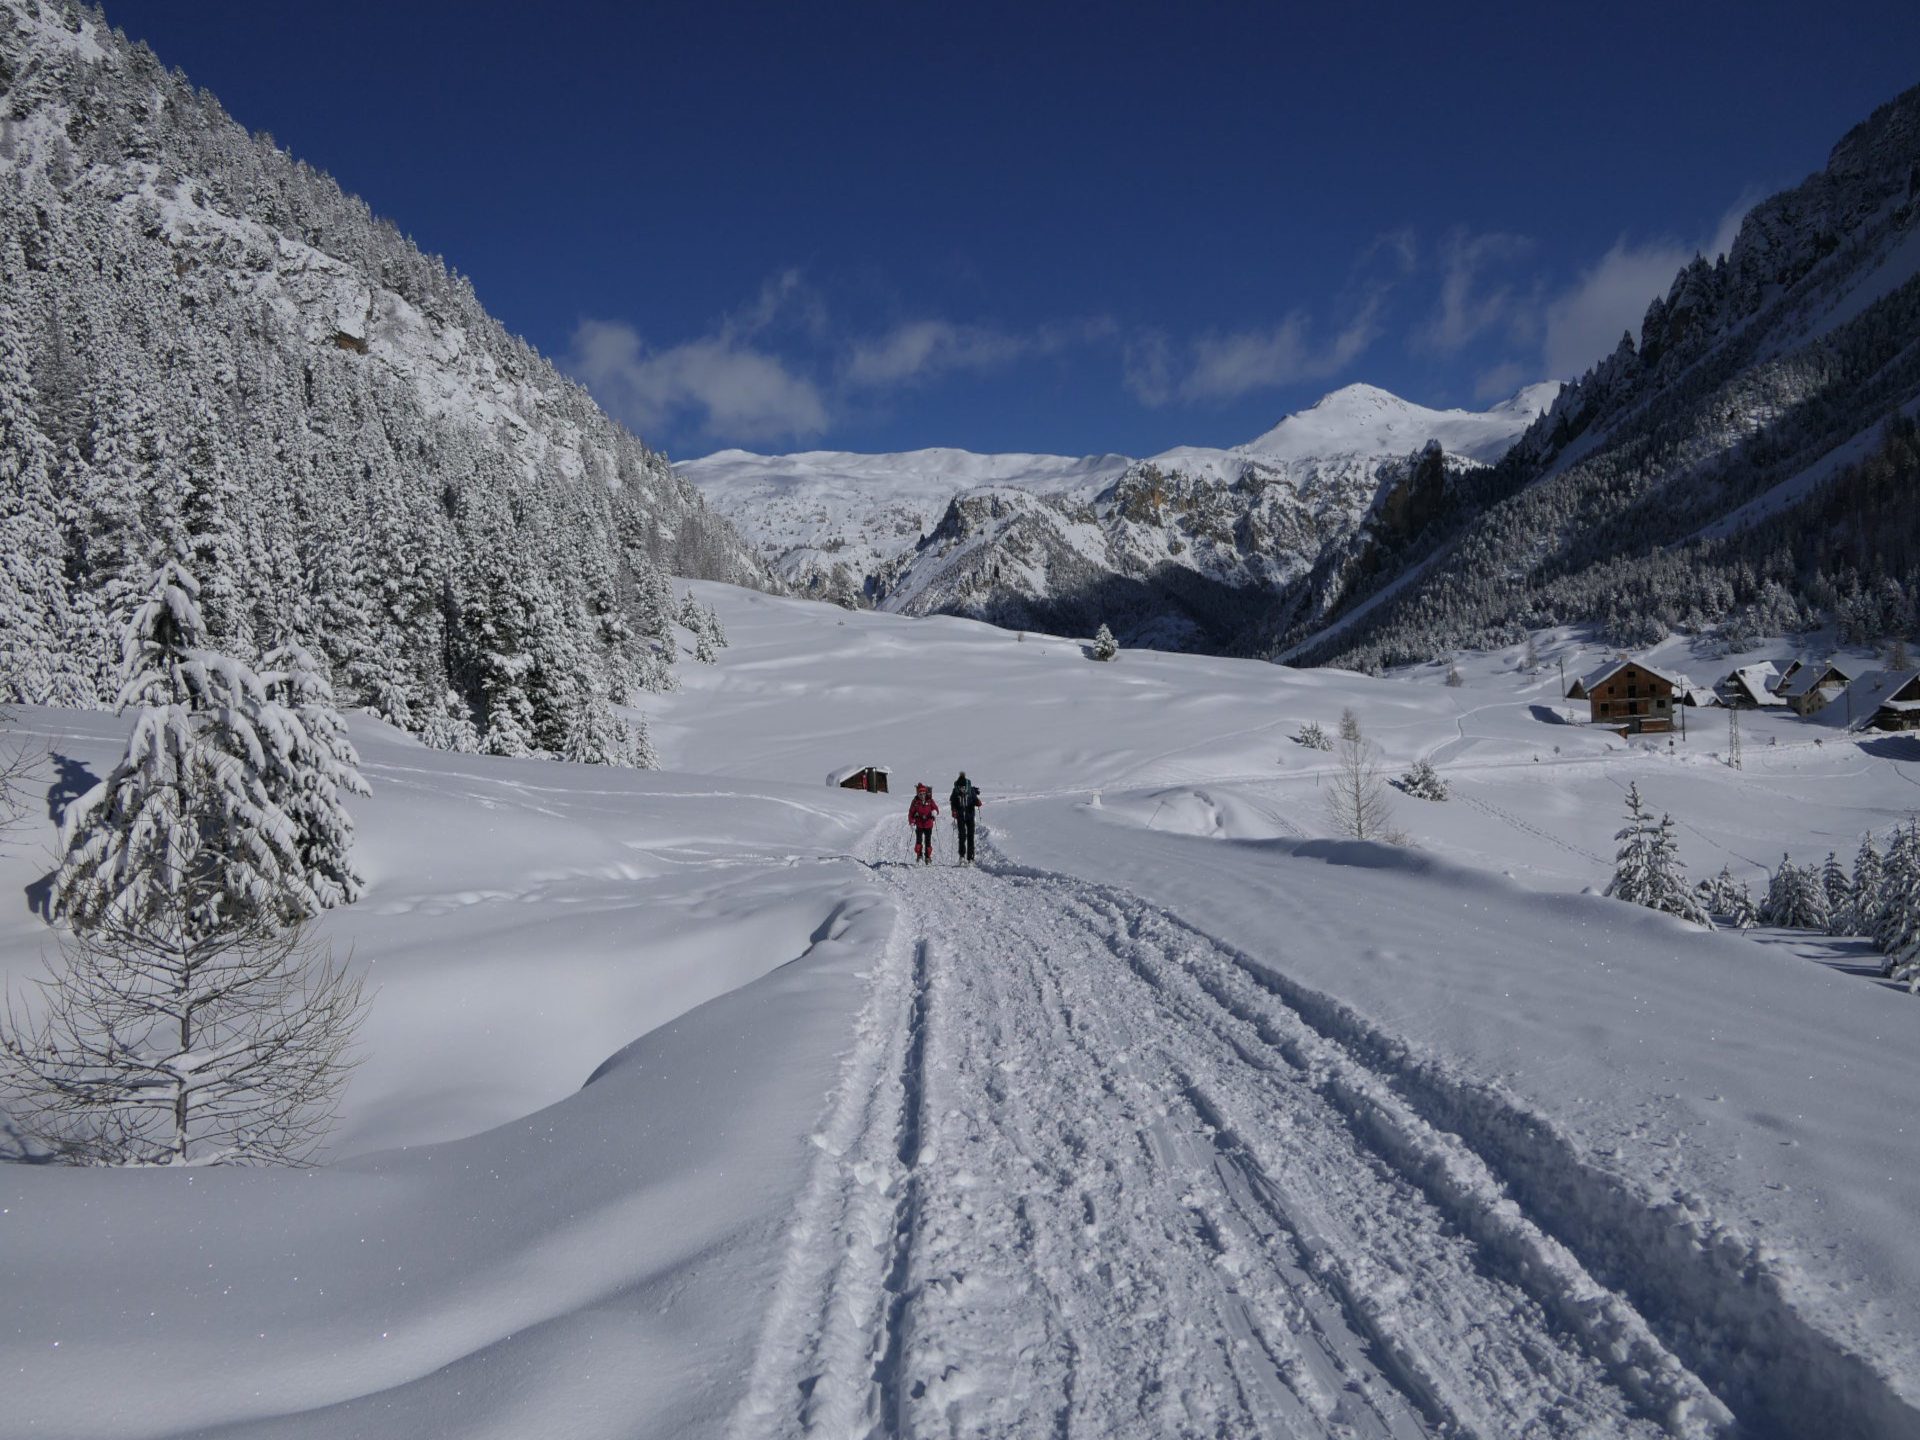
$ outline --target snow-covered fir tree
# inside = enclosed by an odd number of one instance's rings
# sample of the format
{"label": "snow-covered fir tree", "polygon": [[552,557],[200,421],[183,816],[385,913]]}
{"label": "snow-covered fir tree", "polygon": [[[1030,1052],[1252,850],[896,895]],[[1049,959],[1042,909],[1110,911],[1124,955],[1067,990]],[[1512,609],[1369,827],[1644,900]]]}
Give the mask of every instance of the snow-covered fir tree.
{"label": "snow-covered fir tree", "polygon": [[1421,759],[1396,782],[1399,788],[1414,798],[1432,801],[1444,801],[1448,799],[1450,788],[1447,781],[1439,775],[1429,760]]}
{"label": "snow-covered fir tree", "polygon": [[1884,878],[1882,858],[1870,831],[1864,834],[1854,862],[1846,903],[1834,913],[1832,933],[1839,935],[1872,935],[1876,930],[1883,899]]}
{"label": "snow-covered fir tree", "polygon": [[72,805],[63,822],[64,859],[55,877],[54,908],[79,930],[138,915],[187,895],[187,927],[213,930],[235,916],[262,914],[292,922],[324,908],[301,859],[299,829],[268,792],[268,776],[280,768],[292,744],[293,717],[268,698],[262,679],[243,663],[208,649],[195,580],[178,555],[163,555],[127,625],[120,711],[138,710],[126,751],[110,775]]}
{"label": "snow-covered fir tree", "polygon": [[347,1069],[347,1048],[362,1011],[359,983],[303,935],[303,920],[358,893],[344,793],[366,793],[325,682],[304,650],[285,646],[265,677],[209,646],[184,527],[176,527],[126,625],[120,707],[139,710],[121,762],[63,820],[64,859],[54,878],[53,906],[71,929],[36,1016],[10,1012],[0,1032],[0,1093],[29,1133],[56,1155],[91,1163],[287,1162],[301,1159],[322,1136]]}
{"label": "snow-covered fir tree", "polygon": [[1111,661],[1116,658],[1119,652],[1119,646],[1109,627],[1103,623],[1098,628],[1092,642],[1091,649],[1092,658],[1099,661]]}
{"label": "snow-covered fir tree", "polygon": [[1820,871],[1820,883],[1828,903],[1830,928],[1835,917],[1843,913],[1852,902],[1852,886],[1845,868],[1838,860],[1835,852],[1830,851]]}
{"label": "snow-covered fir tree", "polygon": [[1739,929],[1750,929],[1757,923],[1757,914],[1748,885],[1732,876],[1729,868],[1723,865],[1722,871],[1712,879],[1699,882],[1696,891],[1705,909],[1712,915]]}
{"label": "snow-covered fir tree", "polygon": [[1662,882],[1657,869],[1655,839],[1658,827],[1647,812],[1635,782],[1630,785],[1627,797],[1627,824],[1614,835],[1620,843],[1616,856],[1615,872],[1604,894],[1633,904],[1650,905],[1662,894]]}
{"label": "snow-covered fir tree", "polygon": [[650,729],[645,715],[637,715],[629,727],[630,752],[630,762],[635,768],[648,769],[660,769],[660,761],[651,740]]}
{"label": "snow-covered fir tree", "polygon": [[1713,929],[1713,920],[1698,894],[1686,884],[1674,841],[1672,816],[1664,814],[1658,822],[1651,819],[1635,783],[1630,785],[1627,800],[1627,823],[1614,835],[1619,844],[1614,875],[1604,893],[1608,896],[1668,913]]}
{"label": "snow-covered fir tree", "polygon": [[1773,875],[1759,915],[1763,923],[1779,927],[1827,931],[1831,923],[1831,909],[1820,871],[1810,866],[1795,866],[1788,856],[1784,855]]}
{"label": "snow-covered fir tree", "polygon": [[1910,955],[1920,938],[1920,820],[1910,820],[1894,832],[1883,861],[1879,903],[1871,932],[1877,949],[1886,957],[1885,973],[1891,974],[1903,957]]}
{"label": "snow-covered fir tree", "polygon": [[266,774],[268,795],[293,824],[302,870],[322,908],[357,901],[364,883],[351,859],[354,825],[345,803],[347,795],[366,796],[371,792],[358,770],[359,761],[334,702],[332,688],[312,655],[295,642],[273,648],[263,659],[263,681],[268,698],[282,708],[293,722],[284,729],[284,751]]}
{"label": "snow-covered fir tree", "polygon": [[8,245],[0,301],[0,688],[0,696],[30,703],[72,702],[83,685],[62,653],[62,640],[70,626],[63,572],[64,547],[53,489],[53,448],[38,428],[20,311],[13,301],[26,268],[18,244]]}
{"label": "snow-covered fir tree", "polygon": [[674,668],[678,659],[678,643],[676,633],[678,610],[669,580],[662,569],[641,550],[628,549],[627,558],[634,571],[633,596],[636,607],[634,629],[642,647],[636,678],[637,688],[642,691],[669,692],[677,687]]}
{"label": "snow-covered fir tree", "polygon": [[1310,721],[1304,723],[1293,737],[1296,742],[1310,749],[1319,750],[1331,750],[1334,744],[1317,722]]}

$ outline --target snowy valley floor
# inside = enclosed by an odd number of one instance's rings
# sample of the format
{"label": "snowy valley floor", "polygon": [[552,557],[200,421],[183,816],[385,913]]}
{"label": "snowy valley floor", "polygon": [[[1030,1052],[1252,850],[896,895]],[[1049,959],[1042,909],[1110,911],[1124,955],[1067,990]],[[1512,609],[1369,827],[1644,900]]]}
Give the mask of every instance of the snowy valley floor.
{"label": "snowy valley floor", "polygon": [[[437,754],[356,720],[373,797],[356,807],[370,894],[325,924],[379,990],[328,1164],[307,1172],[0,1170],[0,1435],[103,1436],[1920,1435],[1920,1176],[1911,1117],[1920,1086],[1920,1001],[1871,979],[1855,946],[1807,937],[1714,935],[1600,898],[1627,782],[1676,815],[1695,875],[1850,852],[1920,802],[1920,744],[1749,716],[1742,771],[1723,765],[1724,716],[1667,750],[1560,723],[1558,669],[1522,676],[1509,653],[1382,679],[1132,651],[1098,666],[1074,643],[947,620],[905,621],[706,586],[735,643],[651,712],[666,770],[648,775]],[[1427,756],[1455,786],[1446,804],[1396,800],[1414,850],[1330,842],[1320,800],[1331,759],[1287,738],[1352,706],[1398,768]],[[917,778],[943,791],[963,764],[987,793],[980,867],[911,867],[903,809]],[[18,994],[53,938],[31,908],[52,832],[45,808],[5,867],[0,967]],[[18,729],[53,750],[50,806],[112,762],[123,728],[112,717],[29,710]],[[830,790],[825,772],[859,762],[893,767],[894,796]],[[1563,635],[1570,673],[1601,656]]]}

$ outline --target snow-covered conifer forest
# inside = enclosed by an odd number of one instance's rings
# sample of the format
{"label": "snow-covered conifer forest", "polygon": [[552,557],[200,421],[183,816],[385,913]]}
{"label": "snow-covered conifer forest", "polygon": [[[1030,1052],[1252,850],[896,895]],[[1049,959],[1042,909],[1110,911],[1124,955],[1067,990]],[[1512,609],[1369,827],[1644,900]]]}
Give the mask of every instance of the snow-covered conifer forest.
{"label": "snow-covered conifer forest", "polygon": [[[466,283],[83,6],[0,0],[0,1437],[1160,1436],[1757,1440],[1920,1436],[1920,682],[1913,668],[1917,94],[1870,117],[1806,186],[1757,206],[1725,264],[1690,266],[1623,351],[1567,390],[1537,385],[1486,412],[1431,411],[1355,384],[1243,446],[1152,457],[721,455],[691,466],[715,504],[486,313]],[[982,792],[976,865],[943,813],[921,867],[906,809],[921,783],[943,804],[962,772]],[[1636,691],[1594,695],[1632,642]],[[1271,663],[1294,649],[1355,668]]]}
{"label": "snow-covered conifer forest", "polygon": [[583,390],[488,316],[468,284],[325,176],[232,121],[216,100],[80,7],[0,5],[0,57],[8,82],[0,138],[0,509],[8,564],[0,574],[0,643],[6,692],[25,703],[111,705],[117,688],[117,612],[167,526],[186,527],[212,643],[242,660],[294,641],[325,660],[344,704],[365,705],[436,747],[632,763],[639,741],[611,709],[672,685],[672,574],[759,583],[765,573],[664,459],[604,415]]}

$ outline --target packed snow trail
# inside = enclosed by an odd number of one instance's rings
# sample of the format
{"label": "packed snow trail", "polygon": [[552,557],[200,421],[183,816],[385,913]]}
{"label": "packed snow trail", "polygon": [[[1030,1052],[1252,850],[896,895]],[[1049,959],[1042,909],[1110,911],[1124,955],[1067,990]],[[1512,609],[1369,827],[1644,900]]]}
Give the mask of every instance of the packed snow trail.
{"label": "packed snow trail", "polygon": [[1469,1149],[1410,1114],[1381,1079],[1302,1020],[1211,941],[1136,898],[1064,877],[875,863],[901,913],[817,1143],[818,1155],[735,1436],[1233,1436],[1338,1437],[1712,1435],[1730,1427],[1728,1411],[1652,1335],[1640,1317],[1520,1214]]}

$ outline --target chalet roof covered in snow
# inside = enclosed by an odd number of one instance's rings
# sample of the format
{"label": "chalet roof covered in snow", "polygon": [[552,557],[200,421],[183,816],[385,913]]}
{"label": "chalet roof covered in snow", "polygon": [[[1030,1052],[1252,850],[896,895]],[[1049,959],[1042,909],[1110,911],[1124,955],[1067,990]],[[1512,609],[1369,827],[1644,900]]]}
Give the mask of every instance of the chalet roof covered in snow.
{"label": "chalet roof covered in snow", "polygon": [[1678,703],[1694,706],[1712,706],[1720,703],[1719,697],[1711,686],[1696,683],[1687,675],[1683,673],[1675,676],[1675,698]]}
{"label": "chalet roof covered in snow", "polygon": [[1687,682],[1685,677],[1668,673],[1628,656],[1619,656],[1576,680],[1567,695],[1571,699],[1587,698],[1599,686],[1632,665],[1654,678],[1665,682],[1677,690],[1683,688]]}
{"label": "chalet roof covered in snow", "polygon": [[1847,657],[1840,657],[1825,661],[1800,664],[1778,688],[1776,694],[1787,700],[1800,698],[1823,686],[1832,685],[1843,687],[1858,679],[1866,668],[1862,662]]}
{"label": "chalet roof covered in snow", "polygon": [[1897,708],[1906,702],[1920,700],[1920,670],[1907,669],[1895,671],[1875,671],[1860,677],[1846,688],[1844,706],[1838,701],[1829,705],[1824,713],[1837,715],[1844,724],[1865,725],[1880,709]]}
{"label": "chalet roof covered in snow", "polygon": [[1746,703],[1760,707],[1784,706],[1787,702],[1770,688],[1770,683],[1778,677],[1778,671],[1772,663],[1762,661],[1735,669],[1715,687],[1723,699],[1738,703]]}

